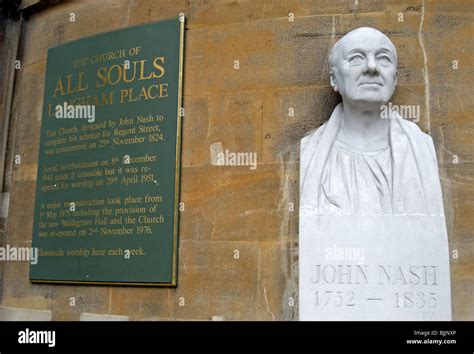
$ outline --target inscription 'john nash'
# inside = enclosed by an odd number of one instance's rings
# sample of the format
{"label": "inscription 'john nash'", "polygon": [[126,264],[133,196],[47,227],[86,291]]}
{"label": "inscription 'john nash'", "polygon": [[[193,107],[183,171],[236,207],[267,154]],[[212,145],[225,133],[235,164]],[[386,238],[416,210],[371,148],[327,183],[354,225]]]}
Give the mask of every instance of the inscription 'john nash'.
{"label": "inscription 'john nash'", "polygon": [[[388,265],[377,265],[375,273],[377,283],[381,285],[439,285],[436,281],[436,266],[416,266],[414,265],[405,267]],[[370,275],[368,265],[316,265],[315,273],[311,280],[312,283],[342,284],[368,284]]]}

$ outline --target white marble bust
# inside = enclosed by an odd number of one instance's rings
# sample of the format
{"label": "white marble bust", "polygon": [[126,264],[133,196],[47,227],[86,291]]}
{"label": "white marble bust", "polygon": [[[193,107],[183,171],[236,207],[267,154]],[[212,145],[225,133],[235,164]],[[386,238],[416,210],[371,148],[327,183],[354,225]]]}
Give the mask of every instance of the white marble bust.
{"label": "white marble bust", "polygon": [[[436,155],[431,137],[421,131],[415,123],[405,120],[396,112],[391,112],[388,119],[381,117],[382,108],[388,104],[394,92],[397,81],[397,50],[389,38],[374,28],[362,27],[349,32],[333,46],[330,57],[330,85],[342,96],[342,103],[336,106],[329,120],[319,128],[302,139],[300,165],[300,319],[358,319],[450,319],[450,295],[448,245]],[[349,262],[329,262],[322,252],[335,245],[342,248],[360,247],[367,256],[360,271],[372,272],[372,280],[368,280],[363,290],[359,289],[359,307],[350,301],[344,312],[336,305],[332,311],[319,303],[319,289],[336,292],[334,285],[319,282],[322,278],[314,271],[324,269],[324,265],[334,267],[335,277],[350,275]],[[410,272],[423,266],[433,270],[438,279],[443,278],[443,285],[436,283],[415,289],[421,298],[416,311],[409,307],[414,287],[407,281]],[[389,310],[378,314],[377,304],[383,302],[385,307],[393,294],[400,301],[392,314]],[[397,269],[398,274],[389,275],[387,287],[382,288],[374,279],[384,279],[387,269]],[[341,279],[340,291],[355,297],[358,293]],[[426,297],[434,293],[433,308],[426,309]],[[438,259],[434,260],[428,255],[417,255],[429,249]],[[391,264],[384,266],[384,255]],[[400,279],[400,284],[393,283],[395,278]],[[406,252],[406,247],[412,247],[411,252]]]}

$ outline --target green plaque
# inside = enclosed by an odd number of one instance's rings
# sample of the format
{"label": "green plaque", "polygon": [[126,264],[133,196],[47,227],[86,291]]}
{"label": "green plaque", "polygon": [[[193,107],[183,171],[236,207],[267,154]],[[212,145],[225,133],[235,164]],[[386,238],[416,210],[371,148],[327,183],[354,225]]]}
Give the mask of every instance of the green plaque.
{"label": "green plaque", "polygon": [[31,282],[177,286],[177,255],[182,77],[183,59],[184,17],[128,28],[74,41],[49,49],[44,97],[33,231],[33,246],[38,248],[38,263],[30,267]]}

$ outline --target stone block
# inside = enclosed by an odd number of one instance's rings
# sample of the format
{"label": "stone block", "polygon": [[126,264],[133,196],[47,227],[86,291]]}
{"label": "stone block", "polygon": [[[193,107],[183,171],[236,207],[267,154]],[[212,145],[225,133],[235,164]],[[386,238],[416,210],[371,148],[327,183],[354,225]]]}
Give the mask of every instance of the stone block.
{"label": "stone block", "polygon": [[51,310],[41,310],[22,308],[15,308],[0,306],[0,321],[51,321]]}
{"label": "stone block", "polygon": [[452,281],[452,287],[453,309],[453,321],[471,321],[474,317],[474,299],[472,295],[474,291],[474,280],[468,280]]}
{"label": "stone block", "polygon": [[209,110],[210,108],[210,99],[208,95],[202,96],[189,96],[184,99],[185,115],[182,122],[182,150],[181,159],[183,167],[205,165],[209,162],[208,157],[209,151],[208,142],[209,144],[208,138],[210,122]]}
{"label": "stone block", "polygon": [[[473,126],[472,115],[474,112],[474,104],[472,100],[472,95],[474,94],[474,90],[470,85],[460,84],[455,85],[434,85],[430,87],[431,97],[430,101],[432,125],[438,129],[448,126],[455,126],[468,128]],[[453,162],[449,158],[448,163]]]}
{"label": "stone block", "polygon": [[33,123],[41,122],[42,115],[45,79],[46,75],[46,60],[41,60],[31,65],[23,66],[20,72],[20,78],[19,82],[20,86],[19,95],[19,101],[17,104],[18,118],[18,123],[24,127],[25,132],[30,134],[32,136],[33,132],[37,132],[38,127],[32,126]]}
{"label": "stone block", "polygon": [[178,0],[180,1],[167,0],[158,2],[152,1],[132,1],[130,4],[129,25],[149,22],[176,17],[182,11],[186,17],[186,28],[193,29],[197,28],[215,26],[232,23],[239,23],[258,20],[262,18],[262,12],[265,7],[265,1],[244,1],[218,0],[210,1],[202,0],[190,1]]}
{"label": "stone block", "polygon": [[454,163],[454,155],[457,156],[458,163],[468,162],[472,161],[474,142],[472,138],[474,131],[474,125],[468,126],[463,126],[449,123],[447,124],[442,124],[439,128],[439,132],[441,139],[442,149],[445,150],[441,152],[443,155],[442,161],[449,165]]}
{"label": "stone block", "polygon": [[[2,305],[13,307],[40,309],[50,309],[51,301],[53,297],[53,287],[48,284],[32,284],[29,280],[29,276],[30,262],[9,261],[4,263],[3,278],[3,283],[4,285],[2,290],[3,294]],[[7,241],[11,246],[26,247],[29,245],[16,243]]]}
{"label": "stone block", "polygon": [[[36,182],[31,180],[29,181],[19,181],[12,184],[10,195],[9,210],[9,216],[7,226],[7,242],[13,244],[24,243],[31,244],[33,228],[34,208],[34,201],[36,190]],[[24,168],[23,165],[20,169]]]}
{"label": "stone block", "polygon": [[278,27],[277,21],[249,22],[244,28],[239,24],[234,24],[191,30],[186,33],[185,47],[186,56],[184,66],[184,96],[209,93],[223,93],[261,88],[267,86],[274,86],[277,82],[276,77],[282,74],[279,62],[286,59],[284,52],[277,52],[275,38],[284,30]]}
{"label": "stone block", "polygon": [[111,305],[110,302],[110,295],[111,291],[110,287],[102,286],[92,286],[90,285],[80,286],[65,284],[60,285],[52,285],[51,302],[49,306],[53,313],[53,320],[60,320],[66,316],[74,320],[78,320],[82,313],[108,313]]}
{"label": "stone block", "polygon": [[127,316],[120,316],[103,314],[85,313],[81,313],[80,320],[81,321],[129,321],[129,317]]}
{"label": "stone block", "polygon": [[426,5],[427,11],[434,13],[455,13],[459,14],[472,13],[474,10],[474,3],[469,0],[459,0],[456,2],[456,6],[453,6],[453,2],[449,0],[427,0]]}
{"label": "stone block", "polygon": [[183,241],[180,247],[180,269],[177,289],[174,300],[175,304],[176,318],[185,319],[198,319],[209,320],[215,315],[223,316],[228,320],[251,320],[255,318],[256,295],[259,270],[258,265],[258,246],[256,242],[204,241]]}
{"label": "stone block", "polygon": [[172,299],[171,299],[176,289],[168,288],[160,288],[158,287],[150,288],[113,287],[109,290],[111,291],[110,300],[110,314],[126,316],[133,320],[152,318],[161,318],[166,317],[170,318],[174,317],[174,309]]}
{"label": "stone block", "polygon": [[[87,2],[83,1],[71,2],[63,2],[50,7],[32,16],[26,23],[25,28],[23,52],[22,59],[23,65],[28,65],[46,59],[48,48],[56,46],[65,42],[125,27],[127,23],[128,5],[128,0],[106,0],[98,2]],[[75,22],[70,22],[72,13],[75,17]]]}
{"label": "stone block", "polygon": [[[428,14],[426,18],[425,31],[432,34],[424,35],[423,37],[427,58],[427,64],[430,82],[431,85],[469,85],[472,76],[474,72],[474,49],[470,42],[470,37],[474,29],[472,15],[466,14],[442,14],[436,13]],[[457,64],[453,63],[457,60]]]}
{"label": "stone block", "polygon": [[[0,218],[5,219],[8,217],[9,209],[10,193],[0,193]],[[1,245],[1,240],[0,243]]]}
{"label": "stone block", "polygon": [[452,179],[444,182],[444,189],[451,189],[451,198],[446,201],[450,202],[445,208],[446,217],[449,222],[447,224],[449,237],[451,241],[467,241],[474,242],[474,236],[472,232],[474,225],[474,221],[472,217],[474,210],[474,190],[462,187],[470,182],[465,181],[459,184],[456,183],[456,179]]}
{"label": "stone block", "polygon": [[[232,152],[246,152],[257,153],[257,157],[261,155],[261,141],[262,137],[261,124],[261,120],[263,113],[263,103],[262,94],[258,91],[247,91],[231,94],[211,96],[209,108],[209,122],[206,141],[208,149],[210,144],[217,142],[221,142],[224,150],[228,150]],[[206,157],[206,164],[211,166],[211,160],[209,152]]]}
{"label": "stone block", "polygon": [[284,255],[289,249],[283,245],[289,241],[281,240],[282,241],[259,242],[259,280],[257,292],[257,320],[282,320],[283,307],[289,306],[287,301],[284,297],[287,273],[288,269],[284,265]]}
{"label": "stone block", "polygon": [[129,5],[128,24],[129,26],[173,18],[177,18],[180,12],[185,12],[187,2],[184,0],[165,0],[161,1],[145,0],[131,0]]}
{"label": "stone block", "polygon": [[261,142],[262,136],[260,119],[262,115],[263,105],[262,95],[257,91],[249,92],[245,91],[230,94],[207,96],[191,96],[185,101],[190,103],[186,108],[186,112],[183,124],[182,166],[208,166],[213,164],[210,150],[211,144],[220,143],[223,149],[232,152],[246,152],[257,153],[257,157],[261,155]]}
{"label": "stone block", "polygon": [[181,201],[185,203],[185,211],[180,213],[180,231],[183,238],[237,241],[264,240],[280,239],[281,211],[280,202],[284,194],[279,189],[283,181],[280,174],[281,168],[276,164],[259,165],[254,172],[247,167],[219,166],[196,168],[182,168]]}
{"label": "stone block", "polygon": [[336,24],[337,34],[344,34],[358,27],[372,27],[382,31],[392,39],[392,36],[409,35],[417,35],[418,33],[421,17],[421,9],[417,7],[407,7],[401,4],[398,6],[391,6],[390,11],[373,13],[364,13],[360,14],[356,13],[352,14],[343,14],[339,16]]}
{"label": "stone block", "polygon": [[386,11],[387,7],[387,2],[370,2],[362,1],[358,2],[341,0],[324,0],[316,2],[309,0],[290,0],[288,1],[276,1],[266,2],[264,13],[265,18],[283,17],[287,16],[291,11],[295,16],[296,20],[300,17],[324,15],[335,15],[349,13],[357,13]]}

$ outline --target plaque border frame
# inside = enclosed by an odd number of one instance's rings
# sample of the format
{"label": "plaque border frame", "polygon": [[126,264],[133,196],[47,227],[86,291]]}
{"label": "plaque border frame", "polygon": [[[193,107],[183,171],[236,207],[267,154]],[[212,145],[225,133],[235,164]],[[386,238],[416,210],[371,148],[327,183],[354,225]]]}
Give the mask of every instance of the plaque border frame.
{"label": "plaque border frame", "polygon": [[[177,117],[176,142],[175,177],[174,212],[172,258],[172,273],[171,282],[119,282],[103,281],[53,280],[31,279],[31,272],[29,276],[30,283],[35,284],[80,285],[103,285],[139,287],[178,287],[178,256],[177,252],[178,248],[179,211],[180,174],[181,148],[181,140],[182,118],[181,112],[183,99],[183,79],[184,45],[185,19],[185,15],[181,13],[178,17],[179,24],[179,53],[178,76],[178,82]],[[142,26],[157,22],[142,24],[135,26],[131,26],[124,29]],[[96,35],[116,32],[114,31],[97,33]],[[156,22],[173,20],[174,18],[164,19]],[[63,44],[71,42],[68,41]]]}

